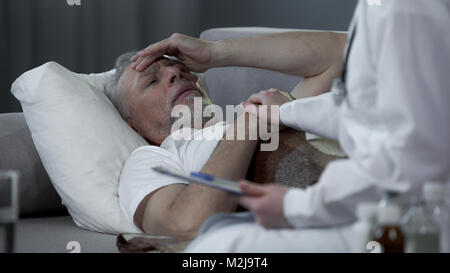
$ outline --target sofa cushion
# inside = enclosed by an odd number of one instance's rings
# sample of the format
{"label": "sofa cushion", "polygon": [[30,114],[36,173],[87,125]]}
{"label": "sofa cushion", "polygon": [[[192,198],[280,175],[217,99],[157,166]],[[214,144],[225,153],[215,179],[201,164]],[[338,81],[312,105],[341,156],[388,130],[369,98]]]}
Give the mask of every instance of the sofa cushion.
{"label": "sofa cushion", "polygon": [[[0,169],[9,169],[19,171],[20,176],[19,181],[19,209],[21,216],[45,212],[54,211],[65,210],[62,204],[60,198],[51,184],[50,180],[42,164],[38,154],[32,141],[31,135],[22,113],[6,113],[0,115]],[[0,184],[0,193],[5,190]]]}

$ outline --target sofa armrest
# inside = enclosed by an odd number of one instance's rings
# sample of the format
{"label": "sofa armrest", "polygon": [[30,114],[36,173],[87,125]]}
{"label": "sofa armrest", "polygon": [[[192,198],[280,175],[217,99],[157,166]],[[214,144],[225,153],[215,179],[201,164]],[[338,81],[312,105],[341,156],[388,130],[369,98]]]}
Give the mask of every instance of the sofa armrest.
{"label": "sofa armrest", "polygon": [[[17,170],[19,173],[19,210],[21,216],[55,215],[68,214],[61,202],[61,200],[56,192],[43,166],[39,156],[33,143],[31,135],[24,117],[22,113],[2,113],[0,116],[0,169],[7,170],[5,169]],[[8,188],[0,184],[0,196],[5,196]]]}

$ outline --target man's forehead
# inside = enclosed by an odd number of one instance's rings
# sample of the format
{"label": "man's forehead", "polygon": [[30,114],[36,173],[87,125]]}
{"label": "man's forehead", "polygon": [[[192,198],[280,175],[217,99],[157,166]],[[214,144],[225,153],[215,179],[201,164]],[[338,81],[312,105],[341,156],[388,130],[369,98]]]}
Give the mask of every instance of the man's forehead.
{"label": "man's forehead", "polygon": [[170,56],[166,55],[164,55],[158,58],[152,63],[143,71],[140,73],[144,73],[148,71],[148,70],[152,70],[152,67],[154,70],[154,67],[158,67],[160,63],[162,63],[166,65],[181,64],[183,63],[175,57]]}
{"label": "man's forehead", "polygon": [[133,63],[130,63],[126,68],[119,80],[119,82],[126,83],[124,82],[129,83],[133,82],[138,79],[138,77],[142,74],[147,74],[156,68],[156,64],[161,61],[167,59],[163,57],[159,57],[161,58],[156,59],[152,64],[147,67],[144,71],[140,72],[132,68]]}
{"label": "man's forehead", "polygon": [[180,61],[174,58],[169,58],[169,56],[165,55],[163,55],[157,59],[144,70],[145,71],[140,72],[140,74],[147,74],[153,72],[159,68],[160,67],[160,63],[167,65],[182,64]]}
{"label": "man's forehead", "polygon": [[127,67],[119,80],[119,84],[122,85],[129,85],[126,87],[131,87],[131,86],[136,84],[139,79],[143,76],[147,75],[159,69],[160,65],[158,64],[163,63],[166,65],[171,65],[179,63],[182,64],[178,59],[168,56],[164,55],[159,58],[155,60],[152,64],[147,67],[144,71],[140,72],[132,68],[132,63],[130,63]]}
{"label": "man's forehead", "polygon": [[132,68],[132,64],[130,64],[127,68],[128,72],[131,72],[133,78],[137,80],[141,77],[157,71],[160,67],[160,64],[169,65],[171,65],[180,64],[185,65],[180,61],[174,57],[163,55],[157,59],[151,64],[143,71],[139,72]]}

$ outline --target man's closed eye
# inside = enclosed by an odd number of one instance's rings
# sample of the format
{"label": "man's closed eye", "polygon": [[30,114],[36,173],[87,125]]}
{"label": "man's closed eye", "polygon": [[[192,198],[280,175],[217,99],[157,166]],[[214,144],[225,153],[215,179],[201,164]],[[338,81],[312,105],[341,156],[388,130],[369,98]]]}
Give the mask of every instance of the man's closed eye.
{"label": "man's closed eye", "polygon": [[156,83],[156,80],[150,80],[146,86],[147,87],[151,86],[152,84]]}

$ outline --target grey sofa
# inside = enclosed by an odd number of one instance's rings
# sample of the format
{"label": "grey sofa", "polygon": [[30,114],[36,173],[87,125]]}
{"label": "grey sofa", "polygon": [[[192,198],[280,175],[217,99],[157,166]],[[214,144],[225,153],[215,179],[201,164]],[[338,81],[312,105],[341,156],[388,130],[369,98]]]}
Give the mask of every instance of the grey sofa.
{"label": "grey sofa", "polygon": [[[16,226],[15,247],[15,252],[72,252],[67,248],[70,241],[80,242],[81,252],[118,252],[116,245],[116,236],[88,231],[76,226],[61,203],[60,199],[53,187],[33,144],[30,133],[22,113],[6,113],[0,115],[0,169],[11,169],[18,170],[21,176],[19,193],[21,218]],[[213,102],[223,107],[228,104],[237,104],[246,99],[253,93],[263,89],[274,87],[289,92],[302,78],[266,70],[235,67],[226,68],[217,68],[206,72],[204,80],[209,91]],[[204,31],[200,37],[207,40],[226,39],[284,31],[288,29],[260,28],[218,28]],[[2,189],[0,184],[0,194]]]}

